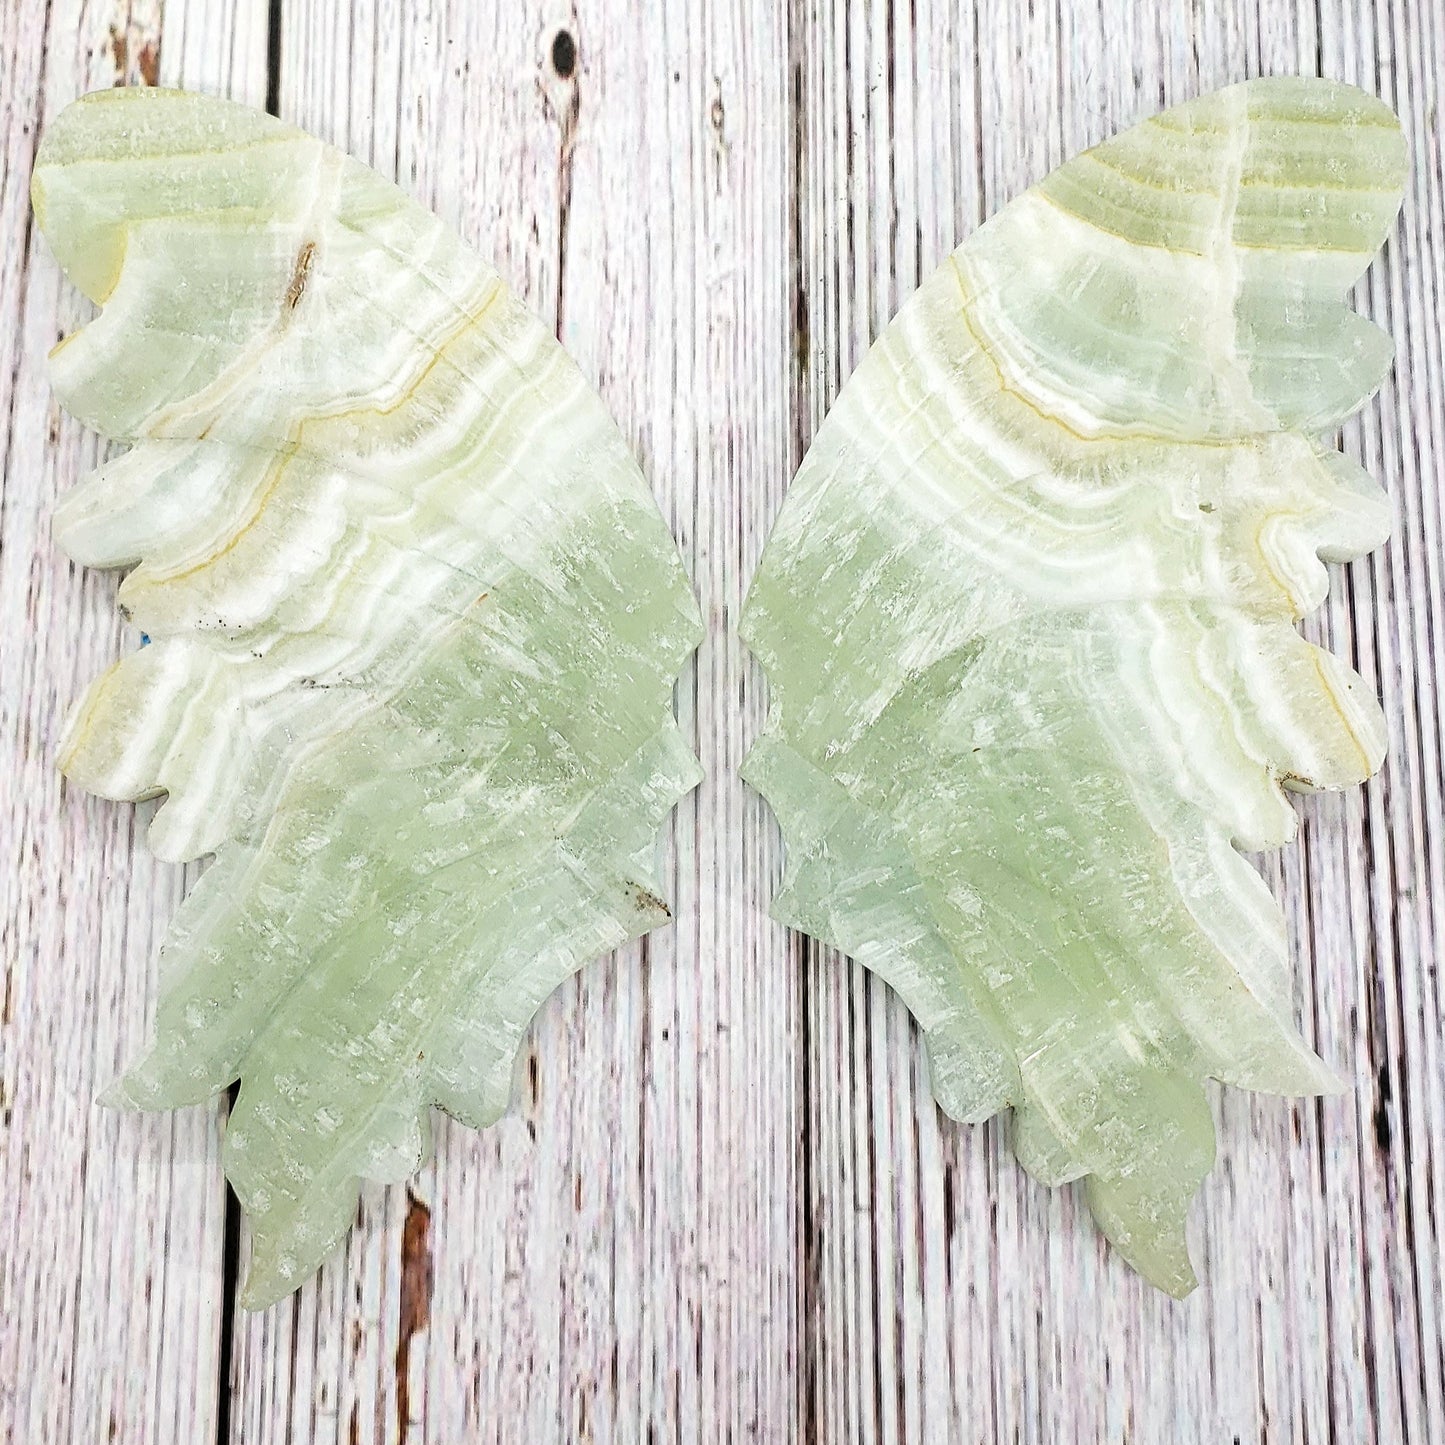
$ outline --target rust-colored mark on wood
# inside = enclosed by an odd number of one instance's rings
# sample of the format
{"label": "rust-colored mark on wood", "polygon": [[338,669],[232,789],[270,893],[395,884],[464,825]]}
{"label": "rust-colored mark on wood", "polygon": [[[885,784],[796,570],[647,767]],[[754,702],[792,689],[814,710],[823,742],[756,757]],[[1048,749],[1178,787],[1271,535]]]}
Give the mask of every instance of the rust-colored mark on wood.
{"label": "rust-colored mark on wood", "polygon": [[158,84],[159,76],[160,44],[158,38],[149,38],[133,48],[133,27],[112,24],[109,29],[109,45],[115,73],[113,86],[122,87],[137,81],[152,88]]}
{"label": "rust-colored mark on wood", "polygon": [[110,46],[116,78],[113,83],[116,86],[123,86],[126,82],[126,78],[129,55],[129,43],[126,31],[122,28],[112,25],[110,29]]}
{"label": "rust-colored mark on wood", "polygon": [[395,1360],[397,1439],[405,1439],[410,1417],[409,1375],[411,1344],[413,1336],[428,1329],[433,1280],[433,1263],[429,1240],[431,1214],[429,1207],[408,1188],[408,1209],[403,1229],[398,1332]]}
{"label": "rust-colored mark on wood", "polygon": [[316,246],[315,241],[307,241],[298,251],[291,278],[284,297],[285,308],[289,312],[294,311],[303,297],[309,278],[315,256]]}

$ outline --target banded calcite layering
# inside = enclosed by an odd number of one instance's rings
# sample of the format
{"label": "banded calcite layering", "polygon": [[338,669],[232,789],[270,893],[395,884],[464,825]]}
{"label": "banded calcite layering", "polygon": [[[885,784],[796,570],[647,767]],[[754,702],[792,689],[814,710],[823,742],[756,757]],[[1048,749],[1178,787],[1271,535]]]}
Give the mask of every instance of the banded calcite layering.
{"label": "banded calcite layering", "polygon": [[1279,847],[1297,828],[1284,789],[1344,788],[1373,774],[1384,757],[1383,718],[1357,675],[1298,636],[1293,624],[1326,596],[1326,561],[1356,558],[1386,538],[1390,507],[1361,470],[1320,440],[1372,394],[1390,365],[1389,339],[1343,304],[1399,209],[1406,161],[1400,126],[1386,106],[1346,85],[1270,79],[1226,89],[1144,123],[1066,164],[979,229],[907,303],[840,394],[795,479],[747,601],[742,633],[769,674],[772,716],[744,771],[775,807],[790,850],[777,916],[856,957],[896,987],[926,1032],[940,1105],[967,1122],[1013,1106],[1015,1153],[1045,1183],[1085,1177],[1092,1212],[1131,1265],[1173,1294],[1193,1287],[1184,1215],[1215,1153],[1206,1078],[1283,1094],[1325,1091],[1337,1082],[1295,1032],[1282,912],[1237,850]]}
{"label": "banded calcite layering", "polygon": [[242,1080],[226,1138],[226,1167],[254,1227],[247,1303],[267,1303],[297,1285],[333,1247],[355,1210],[359,1177],[396,1181],[420,1163],[431,1102],[478,1126],[504,1112],[519,1038],[540,1001],[580,964],[668,919],[652,860],[659,823],[701,774],[671,715],[673,679],[700,638],[700,618],[678,555],[643,478],[602,404],[543,325],[437,220],[368,168],[260,112],[184,93],[119,90],[81,99],[47,131],[33,179],[36,216],[68,275],[105,310],[55,351],[52,382],[70,412],[105,435],[135,443],[63,501],[55,532],[69,555],[92,566],[137,566],[120,588],[123,607],[153,641],[96,681],[73,715],[60,751],[65,772],[97,793],[126,800],[168,792],[149,835],[162,858],[217,857],[179,913],[163,950],[158,1035],[152,1051],[116,1086],[115,1099],[148,1108],[189,1103]]}

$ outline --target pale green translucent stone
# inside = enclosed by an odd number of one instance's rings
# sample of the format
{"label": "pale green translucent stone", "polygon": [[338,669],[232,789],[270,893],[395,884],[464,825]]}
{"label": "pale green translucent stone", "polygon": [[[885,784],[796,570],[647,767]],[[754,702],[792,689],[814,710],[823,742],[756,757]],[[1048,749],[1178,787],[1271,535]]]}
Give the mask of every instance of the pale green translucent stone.
{"label": "pale green translucent stone", "polygon": [[1282,789],[1348,787],[1379,768],[1386,738],[1379,708],[1354,672],[1299,637],[1293,624],[1327,593],[1326,561],[1357,557],[1385,539],[1390,507],[1368,478],[1320,439],[1375,391],[1390,363],[1389,339],[1342,304],[1394,221],[1407,166],[1401,128],[1386,106],[1352,88],[1323,81],[1262,80],[1212,94],[1136,127],[1063,166],[980,228],[906,303],[837,399],[794,481],[748,599],[742,632],[771,682],[771,718],[744,771],[775,807],[789,847],[777,916],[854,956],[896,987],[927,1034],[937,1098],[951,1116],[975,1122],[1011,1105],[1015,1153],[1045,1183],[1083,1178],[1094,1215],[1128,1261],[1162,1289],[1183,1294],[1195,1283],[1185,1241],[1185,1211],[1215,1155],[1205,1079],[1289,1094],[1331,1090],[1337,1081],[1296,1034],[1282,913],[1237,849],[1275,848],[1292,838],[1297,821]]}
{"label": "pale green translucent stone", "polygon": [[447,228],[366,167],[261,113],[188,94],[119,89],[83,98],[48,128],[34,174],[35,213],[64,269],[104,310],[54,353],[54,387],[83,423],[135,445],[64,499],[55,522],[60,545],[85,564],[135,567],[120,589],[123,606],[153,641],[97,681],[73,713],[61,751],[64,770],[91,790],[122,800],[168,792],[149,835],[163,858],[217,857],[180,911],[164,946],[157,1042],[113,1090],[114,1100],[153,1108],[186,1104],[242,1080],[226,1139],[226,1168],[251,1218],[253,1245],[245,1302],[262,1305],[296,1286],[334,1246],[355,1211],[359,1178],[401,1180],[421,1162],[430,1103],[479,1126],[506,1109],[514,1054],[535,1008],[574,969],[669,918],[654,867],[654,837],[667,812],[701,774],[671,714],[672,683],[702,629],[677,551],[615,424],[551,334]]}

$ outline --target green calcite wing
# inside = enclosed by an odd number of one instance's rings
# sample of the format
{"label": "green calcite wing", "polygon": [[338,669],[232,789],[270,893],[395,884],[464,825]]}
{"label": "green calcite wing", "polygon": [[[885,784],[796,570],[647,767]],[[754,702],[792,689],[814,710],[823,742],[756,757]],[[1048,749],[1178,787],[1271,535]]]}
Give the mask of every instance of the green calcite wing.
{"label": "green calcite wing", "polygon": [[1393,224],[1407,165],[1399,123],[1383,104],[1346,85],[1270,79],[1229,88],[1147,121],[1063,166],[980,228],[908,301],[841,393],[795,478],[748,599],[742,633],[768,673],[773,711],[744,771],[777,811],[790,850],[777,915],[870,966],[898,990],[927,1034],[938,1101],[951,1116],[975,1122],[1011,1105],[1014,1148],[1027,1170],[1048,1184],[1084,1177],[1093,1214],[1131,1264],[1170,1293],[1192,1288],[1184,1215],[1215,1154],[1205,1079],[1287,1094],[1330,1090],[1336,1081],[1295,1032],[1283,915],[1238,850],[1279,847],[1297,828],[1284,789],[1342,788],[1369,777],[1384,758],[1384,720],[1360,678],[1294,630],[1327,593],[1326,561],[1356,558],[1386,538],[1390,507],[1359,469],[1320,440],[1375,391],[1391,360],[1389,339],[1342,303]]}
{"label": "green calcite wing", "polygon": [[35,213],[67,273],[104,311],[55,351],[52,380],[66,407],[92,428],[135,444],[65,499],[55,520],[59,542],[82,563],[134,567],[119,593],[130,618],[154,640],[97,680],[73,714],[61,749],[64,771],[95,792],[127,800],[168,792],[149,835],[163,858],[217,857],[176,918],[164,947],[157,1042],[115,1089],[116,1100],[151,1108],[187,1104],[242,1080],[226,1141],[226,1166],[254,1226],[248,1303],[274,1300],[314,1271],[354,1215],[359,1179],[404,1179],[423,1157],[430,1103],[479,1126],[504,1112],[519,1039],[540,1001],[581,964],[668,919],[652,857],[659,824],[701,774],[671,715],[673,679],[701,636],[699,614],[673,542],[615,425],[553,337],[446,227],[373,172],[303,133],[239,106],[182,93],[113,91],[78,101],[47,132],[34,175]]}

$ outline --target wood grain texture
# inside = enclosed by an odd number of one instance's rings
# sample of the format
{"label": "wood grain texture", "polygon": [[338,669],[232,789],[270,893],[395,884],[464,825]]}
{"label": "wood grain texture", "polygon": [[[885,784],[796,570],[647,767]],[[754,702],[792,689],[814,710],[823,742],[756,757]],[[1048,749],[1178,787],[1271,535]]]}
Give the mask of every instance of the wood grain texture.
{"label": "wood grain texture", "polygon": [[[745,503],[759,486],[779,494],[790,469],[786,292],[756,279],[784,274],[787,212],[752,186],[788,158],[776,121],[783,104],[782,32],[764,21],[708,23],[709,7],[490,5],[354,6],[342,0],[283,9],[279,112],[391,172],[476,244],[559,333],[633,442],[687,558],[710,624],[709,639],[679,688],[679,714],[709,775],[676,815],[670,896],[677,925],[584,972],[548,1002],[519,1065],[514,1113],[483,1135],[446,1124],[436,1160],[407,1191],[368,1197],[346,1259],[276,1312],[237,1318],[235,1441],[644,1439],[649,1428],[694,1439],[715,1428],[787,1434],[795,1410],[798,980],[782,931],[763,914],[777,844],[736,775],[738,733],[712,721],[736,715],[745,666],[730,624],[761,536]],[[576,47],[571,75],[554,66],[555,37],[564,28]],[[407,1240],[423,1237],[430,1257],[408,1273]],[[737,406],[744,394],[769,398],[759,410]]]}
{"label": "wood grain texture", "polygon": [[[265,87],[265,5],[229,0],[211,6],[209,26],[163,25],[160,0],[17,0],[0,8],[0,103],[4,103],[0,228],[0,466],[4,481],[0,544],[0,967],[4,972],[0,1051],[0,1437],[14,1441],[205,1440],[214,1434],[220,1390],[224,1197],[215,1106],[167,1116],[126,1115],[98,1108],[93,1099],[144,1041],[152,1017],[154,950],[187,881],[181,870],[156,863],[141,845],[145,814],[62,789],[52,750],[64,711],[88,679],[136,642],[115,613],[115,578],[76,570],[50,545],[50,515],[56,495],[99,460],[96,440],[62,417],[49,391],[45,362],[50,347],[83,319],[83,302],[63,282],[29,220],[29,175],[39,129],[78,93],[102,85],[160,80],[226,91],[259,102]],[[227,37],[224,47],[212,44],[210,25]]]}
{"label": "wood grain texture", "polygon": [[1003,1147],[1003,1120],[972,1130],[944,1121],[931,1101],[918,1041],[898,1000],[872,977],[826,953],[810,961],[807,986],[813,1187],[804,1207],[818,1257],[811,1358],[820,1436],[830,1440],[1433,1440],[1441,1436],[1440,1214],[1441,1024],[1433,902],[1440,892],[1439,652],[1440,354],[1440,151],[1437,97],[1441,39],[1439,7],[1256,4],[1084,5],[818,4],[806,9],[802,259],[812,336],[806,399],[809,432],[895,307],[969,230],[1072,153],[1155,110],[1255,73],[1320,72],[1356,82],[1385,97],[1403,116],[1416,164],[1400,229],[1357,299],[1397,339],[1398,373],[1344,439],[1398,500],[1397,537],[1383,553],[1338,574],[1332,600],[1306,630],[1344,655],[1379,689],[1391,722],[1391,758],[1384,777],[1361,792],[1305,802],[1302,842],[1264,865],[1288,911],[1306,1033],[1357,1085],[1347,1098],[1289,1103],[1230,1091],[1216,1096],[1221,1153],[1195,1220],[1203,1291],[1179,1305],[1152,1291],[1105,1250],[1073,1189],[1047,1192],[1024,1177]]}
{"label": "wood grain texture", "polygon": [[[1161,6],[1024,0],[179,0],[9,0],[0,11],[0,749],[0,1438],[30,1441],[428,1442],[617,1440],[1434,1442],[1445,1438],[1440,1258],[1445,1202],[1445,1071],[1438,938],[1445,898],[1445,797],[1438,689],[1445,672],[1445,357],[1445,207],[1439,110],[1445,23],[1438,0],[1176,0]],[[702,597],[710,635],[679,689],[679,712],[710,775],[670,828],[675,927],[588,969],[547,1003],[519,1063],[513,1113],[486,1133],[441,1127],[436,1160],[408,1188],[367,1193],[345,1252],[295,1297],[257,1316],[234,1307],[237,1213],[220,1186],[218,1107],[169,1116],[112,1115],[89,1102],[150,1027],[154,948],[186,880],[145,853],[135,812],[61,791],[50,756],[62,709],[123,644],[111,578],[74,571],[48,545],[49,508],[97,454],[47,395],[44,353],[81,313],[30,228],[25,191],[38,128],[77,92],[118,80],[184,83],[274,107],[397,178],[492,257],[595,380],[645,465]],[[1382,553],[1340,572],[1329,604],[1308,626],[1379,688],[1392,729],[1387,772],[1362,792],[1305,803],[1302,842],[1265,866],[1289,913],[1306,1035],[1356,1082],[1342,1099],[1288,1103],[1229,1092],[1216,1098],[1221,1155],[1195,1219],[1204,1289],[1180,1305],[1151,1292],[1101,1246],[1075,1194],[1032,1185],[1002,1147],[1002,1123],[961,1129],[934,1108],[919,1043],[899,1001],[863,971],[789,936],[764,915],[781,863],[773,820],[735,776],[766,702],[732,622],[789,476],[832,397],[899,302],[971,228],[1073,151],[1165,104],[1258,73],[1304,71],[1355,80],[1402,115],[1416,161],[1400,227],[1358,300],[1397,339],[1397,372],[1344,441],[1397,499],[1397,536]]]}

